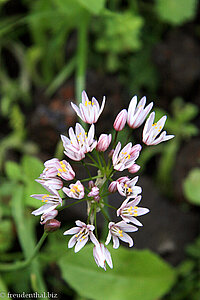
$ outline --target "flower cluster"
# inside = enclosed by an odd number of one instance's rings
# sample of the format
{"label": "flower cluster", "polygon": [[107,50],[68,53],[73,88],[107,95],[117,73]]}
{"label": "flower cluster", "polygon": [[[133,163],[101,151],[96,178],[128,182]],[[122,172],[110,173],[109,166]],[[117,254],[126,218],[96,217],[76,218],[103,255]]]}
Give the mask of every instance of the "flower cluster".
{"label": "flower cluster", "polygon": [[[64,154],[73,161],[82,164],[88,173],[88,178],[80,180],[68,161],[55,158],[49,160],[44,163],[44,169],[42,173],[36,181],[42,185],[48,192],[45,194],[35,194],[30,196],[44,202],[42,206],[31,213],[36,216],[41,215],[41,219],[40,223],[45,225],[49,232],[53,231],[60,226],[60,222],[54,219],[58,215],[58,211],[72,205],[71,203],[62,206],[63,201],[69,201],[75,199],[75,203],[85,201],[87,202],[87,214],[86,223],[79,220],[75,221],[76,226],[64,232],[64,235],[72,235],[68,243],[68,247],[71,248],[75,246],[74,251],[79,252],[89,240],[94,244],[93,253],[96,264],[106,270],[106,262],[111,269],[113,266],[111,256],[105,245],[108,245],[112,238],[114,250],[118,248],[120,244],[120,240],[126,243],[131,247],[133,246],[133,239],[128,233],[137,231],[142,224],[137,217],[141,216],[149,212],[149,208],[137,207],[141,200],[142,187],[136,185],[139,178],[138,176],[131,178],[130,175],[136,173],[140,168],[136,161],[140,155],[142,148],[140,144],[133,145],[130,141],[128,136],[126,144],[122,144],[118,139],[118,132],[122,130],[127,123],[130,128],[135,129],[142,125],[147,117],[143,132],[142,142],[147,145],[155,145],[168,140],[174,137],[173,135],[166,135],[166,131],[162,132],[166,119],[166,115],[154,124],[155,113],[151,111],[153,103],[146,105],[146,97],[143,97],[137,105],[137,97],[135,96],[131,99],[128,110],[124,109],[117,115],[113,125],[115,132],[114,137],[110,134],[101,134],[97,140],[95,137],[95,124],[99,118],[103,110],[105,103],[105,96],[100,107],[98,102],[94,97],[90,101],[85,91],[82,92],[82,103],[78,106],[72,103],[72,107],[83,122],[91,125],[87,133],[80,123],[75,124],[75,130],[70,126],[67,136],[61,135],[64,149]],[[98,237],[96,215],[101,211],[108,225],[108,234],[105,243],[99,242]],[[116,208],[108,204],[107,197],[112,193],[118,192],[123,198],[120,208]],[[116,210],[116,216],[121,219],[116,223],[110,220],[108,207]],[[89,168],[97,168],[97,175],[92,176]],[[119,172],[127,170],[128,176],[118,176]],[[62,190],[66,197],[62,199],[58,190]]]}

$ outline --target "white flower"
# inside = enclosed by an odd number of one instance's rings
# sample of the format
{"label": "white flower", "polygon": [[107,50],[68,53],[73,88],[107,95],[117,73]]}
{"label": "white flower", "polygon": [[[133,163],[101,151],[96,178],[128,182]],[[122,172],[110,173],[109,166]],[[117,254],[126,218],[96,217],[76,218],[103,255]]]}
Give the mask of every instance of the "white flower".
{"label": "white flower", "polygon": [[63,233],[65,235],[71,235],[73,234],[72,238],[70,239],[68,244],[68,248],[72,248],[75,244],[75,253],[81,250],[87,242],[88,241],[88,237],[90,237],[90,240],[96,245],[98,245],[98,241],[92,231],[96,228],[92,225],[86,225],[85,223],[78,220],[74,223],[76,223],[77,227],[74,227],[68,230]]}
{"label": "white flower", "polygon": [[58,214],[58,210],[55,209],[53,210],[43,214],[41,217],[40,222],[41,225],[45,224],[48,220],[54,219]]}
{"label": "white flower", "polygon": [[69,128],[69,138],[61,134],[61,138],[63,142],[63,145],[65,149],[64,153],[70,158],[75,161],[79,161],[85,157],[85,153],[90,152],[96,147],[97,143],[98,142],[94,140],[94,125],[92,124],[87,134],[82,126],[78,123],[77,123],[75,127],[75,134],[72,127]]}
{"label": "white flower", "polygon": [[161,132],[164,126],[167,116],[163,116],[157,123],[153,123],[154,121],[155,116],[155,112],[152,112],[149,117],[146,121],[143,131],[143,142],[147,145],[156,145],[164,141],[166,141],[173,138],[175,136],[173,135],[166,135],[166,131]]}
{"label": "white flower", "polygon": [[36,215],[46,214],[52,211],[60,204],[62,205],[62,200],[57,191],[53,192],[55,193],[52,192],[53,195],[49,194],[34,194],[30,196],[36,199],[40,200],[44,203],[45,203],[44,205],[37,209],[32,212],[33,215],[38,216]]}
{"label": "white flower", "polygon": [[134,96],[131,100],[129,105],[128,110],[127,122],[130,128],[138,128],[144,121],[153,106],[153,102],[151,102],[145,109],[144,107],[146,103],[146,97],[143,97],[139,102],[137,106],[137,96]]}
{"label": "white flower", "polygon": [[122,182],[117,182],[117,187],[118,191],[121,195],[129,198],[132,197],[132,198],[135,197],[142,192],[142,188],[138,186],[135,186],[135,185],[137,182],[139,177],[137,176],[132,179],[127,178],[127,180],[125,182],[121,181]]}
{"label": "white flower", "polygon": [[71,184],[70,183],[69,188],[64,187],[63,190],[64,193],[69,197],[77,199],[82,199],[84,196],[84,186],[80,183],[82,182],[78,181],[74,184]]}
{"label": "white flower", "polygon": [[36,179],[35,181],[39,183],[50,192],[55,192],[55,190],[59,190],[63,187],[63,183],[61,179],[57,178],[51,178],[47,179]]}
{"label": "white flower", "polygon": [[85,122],[91,124],[96,123],[99,117],[103,110],[105,103],[105,97],[103,97],[101,108],[100,107],[98,101],[93,97],[91,101],[89,101],[88,97],[85,91],[83,91],[82,94],[82,102],[79,106],[79,107],[73,103],[71,103],[72,107],[80,118]]}
{"label": "white flower", "polygon": [[[121,147],[121,143],[119,141],[116,147],[112,156],[113,165],[115,170],[120,171],[122,171],[129,168],[134,164],[136,159],[138,158],[140,150],[139,149],[138,144],[132,147],[132,143],[131,142],[129,143],[120,151]],[[137,146],[137,150],[136,152],[135,148]],[[141,147],[140,144],[139,146]]]}
{"label": "white flower", "polygon": [[128,202],[130,198],[126,199],[122,204],[121,206],[117,211],[117,216],[121,216],[124,221],[126,222],[130,222],[138,226],[143,226],[141,222],[138,221],[135,217],[143,215],[149,212],[149,209],[141,207],[137,207],[137,205],[141,200],[141,196],[137,196],[135,199],[129,202]]}
{"label": "white flower", "polygon": [[109,224],[109,231],[107,239],[105,244],[108,245],[112,237],[113,241],[113,248],[117,249],[119,246],[119,239],[127,243],[129,243],[129,247],[131,247],[133,246],[133,242],[132,238],[125,232],[134,232],[138,230],[138,228],[132,225],[128,224],[124,221],[121,221],[117,223],[111,222]]}
{"label": "white flower", "polygon": [[106,261],[110,268],[113,268],[112,259],[110,253],[106,247],[101,243],[98,243],[100,244],[94,246],[93,250],[93,254],[95,261],[98,266],[99,267],[103,268],[106,272]]}
{"label": "white flower", "polygon": [[65,180],[71,180],[75,177],[75,173],[72,168],[70,164],[65,160],[59,161],[58,159],[54,158],[53,159],[47,160],[44,164],[45,168],[43,172],[40,176],[40,178],[45,179],[53,178],[54,177],[58,176]]}

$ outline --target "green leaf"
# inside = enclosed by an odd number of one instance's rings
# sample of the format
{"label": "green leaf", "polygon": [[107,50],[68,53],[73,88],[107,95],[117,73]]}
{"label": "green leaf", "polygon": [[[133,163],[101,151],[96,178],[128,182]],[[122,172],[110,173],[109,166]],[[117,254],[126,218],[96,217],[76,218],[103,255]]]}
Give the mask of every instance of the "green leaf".
{"label": "green leaf", "polygon": [[91,244],[84,247],[80,252],[75,254],[73,251],[68,251],[65,256],[61,258],[58,262],[62,272],[62,276],[67,283],[79,294],[90,299],[100,300],[104,299],[115,300],[128,300],[132,299],[137,300],[153,300],[158,299],[170,289],[175,279],[175,273],[171,267],[160,258],[158,256],[147,250],[140,251],[136,250],[131,251],[121,246],[117,251],[109,247],[113,260],[114,266],[113,270],[108,268],[106,272],[102,269],[98,268],[94,261],[92,254],[92,246]]}
{"label": "green leaf", "polygon": [[7,293],[8,295],[8,291],[6,286],[4,282],[2,277],[0,275],[0,298],[2,298],[6,300],[11,298],[8,298]]}
{"label": "green leaf", "polygon": [[99,14],[103,9],[105,5],[106,0],[78,0],[79,3],[90,12],[93,14]]}
{"label": "green leaf", "polygon": [[193,168],[189,173],[187,177],[184,181],[183,183],[183,187],[184,193],[186,197],[191,203],[196,205],[200,205],[200,168]]}
{"label": "green leaf", "polygon": [[103,52],[113,53],[118,54],[126,52],[131,52],[140,49],[141,43],[140,35],[143,24],[143,19],[139,15],[135,15],[128,12],[129,13],[123,13],[121,14],[117,13],[113,13],[110,17],[105,16],[105,20],[104,20],[102,25],[97,29],[99,38],[96,43],[97,50]]}
{"label": "green leaf", "polygon": [[12,180],[16,181],[21,180],[23,179],[23,175],[20,165],[13,161],[7,161],[5,165],[5,170],[7,177],[11,180]]}
{"label": "green leaf", "polygon": [[1,220],[0,223],[0,252],[3,252],[7,250],[11,247],[13,238],[13,234],[12,225],[11,221],[7,220]]}
{"label": "green leaf", "polygon": [[174,25],[180,25],[188,21],[192,20],[195,16],[197,9],[198,0],[156,0],[156,10],[161,20]]}
{"label": "green leaf", "polygon": [[38,178],[44,167],[42,163],[38,158],[31,156],[25,155],[22,159],[22,167],[24,175],[27,179],[28,181],[31,180],[36,180],[34,179]]}

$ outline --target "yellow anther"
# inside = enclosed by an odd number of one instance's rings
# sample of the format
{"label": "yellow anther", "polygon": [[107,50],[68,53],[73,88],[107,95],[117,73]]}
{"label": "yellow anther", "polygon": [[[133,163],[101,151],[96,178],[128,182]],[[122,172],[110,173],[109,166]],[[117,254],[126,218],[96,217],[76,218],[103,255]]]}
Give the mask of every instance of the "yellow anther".
{"label": "yellow anther", "polygon": [[76,237],[78,237],[77,233],[75,236]]}
{"label": "yellow anther", "polygon": [[48,197],[50,196],[46,194],[46,195],[43,196],[42,199],[46,199],[44,198]]}
{"label": "yellow anther", "polygon": [[123,237],[123,234],[120,234],[120,237]]}
{"label": "yellow anther", "polygon": [[122,230],[118,230],[118,233],[121,234],[122,232]]}
{"label": "yellow anther", "polygon": [[127,184],[125,184],[124,187],[127,187]]}
{"label": "yellow anther", "polygon": [[128,188],[128,192],[132,192],[132,189],[130,188]]}
{"label": "yellow anther", "polygon": [[62,172],[62,169],[60,168],[58,168],[58,171]]}
{"label": "yellow anther", "polygon": [[158,123],[154,123],[153,125],[152,123],[152,126],[156,126],[157,124]]}
{"label": "yellow anther", "polygon": [[88,103],[86,100],[85,103],[86,108]]}
{"label": "yellow anther", "polygon": [[89,101],[88,104],[91,105],[91,101]]}
{"label": "yellow anther", "polygon": [[128,154],[126,153],[128,152],[124,152],[124,155]]}
{"label": "yellow anther", "polygon": [[139,208],[136,206],[135,205],[134,210],[137,210]]}
{"label": "yellow anther", "polygon": [[49,201],[47,199],[43,201],[47,203]]}
{"label": "yellow anther", "polygon": [[129,153],[127,157],[129,160],[131,156],[130,155]]}
{"label": "yellow anther", "polygon": [[135,217],[139,215],[136,213],[135,212],[133,216],[135,216]]}
{"label": "yellow anther", "polygon": [[59,173],[56,174],[59,176],[61,176],[61,174]]}
{"label": "yellow anther", "polygon": [[75,193],[76,192],[72,187],[71,192]]}
{"label": "yellow anther", "polygon": [[93,101],[92,104],[93,105],[94,105]]}

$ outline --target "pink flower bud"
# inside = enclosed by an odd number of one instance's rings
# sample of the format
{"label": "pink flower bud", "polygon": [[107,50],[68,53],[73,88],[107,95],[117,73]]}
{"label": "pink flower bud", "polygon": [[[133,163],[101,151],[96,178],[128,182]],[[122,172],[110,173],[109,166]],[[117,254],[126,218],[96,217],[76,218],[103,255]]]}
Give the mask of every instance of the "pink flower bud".
{"label": "pink flower bud", "polygon": [[119,178],[118,177],[117,182],[121,183],[125,183],[130,180],[127,176],[124,176]]}
{"label": "pink flower bud", "polygon": [[127,117],[127,110],[125,109],[123,109],[117,116],[114,122],[113,126],[116,131],[121,131],[124,127],[126,123]]}
{"label": "pink flower bud", "polygon": [[88,197],[93,197],[94,199],[94,200],[98,202],[100,199],[99,192],[99,188],[96,186],[94,186],[91,191],[88,195]]}
{"label": "pink flower bud", "polygon": [[101,134],[99,138],[99,140],[96,147],[96,150],[102,152],[103,150],[103,152],[107,150],[110,144],[112,139],[112,135],[110,133],[109,135],[105,134]]}
{"label": "pink flower bud", "polygon": [[44,227],[44,231],[48,233],[54,232],[55,231],[60,228],[61,222],[59,222],[59,221],[55,219],[50,219],[52,220],[48,220],[45,224]]}
{"label": "pink flower bud", "polygon": [[117,190],[117,181],[112,181],[114,182],[111,182],[108,188],[109,192],[111,193],[115,193]]}
{"label": "pink flower bud", "polygon": [[94,186],[95,186],[94,181],[93,182],[92,180],[88,182],[88,185],[91,190]]}
{"label": "pink flower bud", "polygon": [[140,166],[136,164],[133,164],[129,169],[128,167],[128,171],[133,174],[134,173],[138,172],[138,171],[140,168]]}

